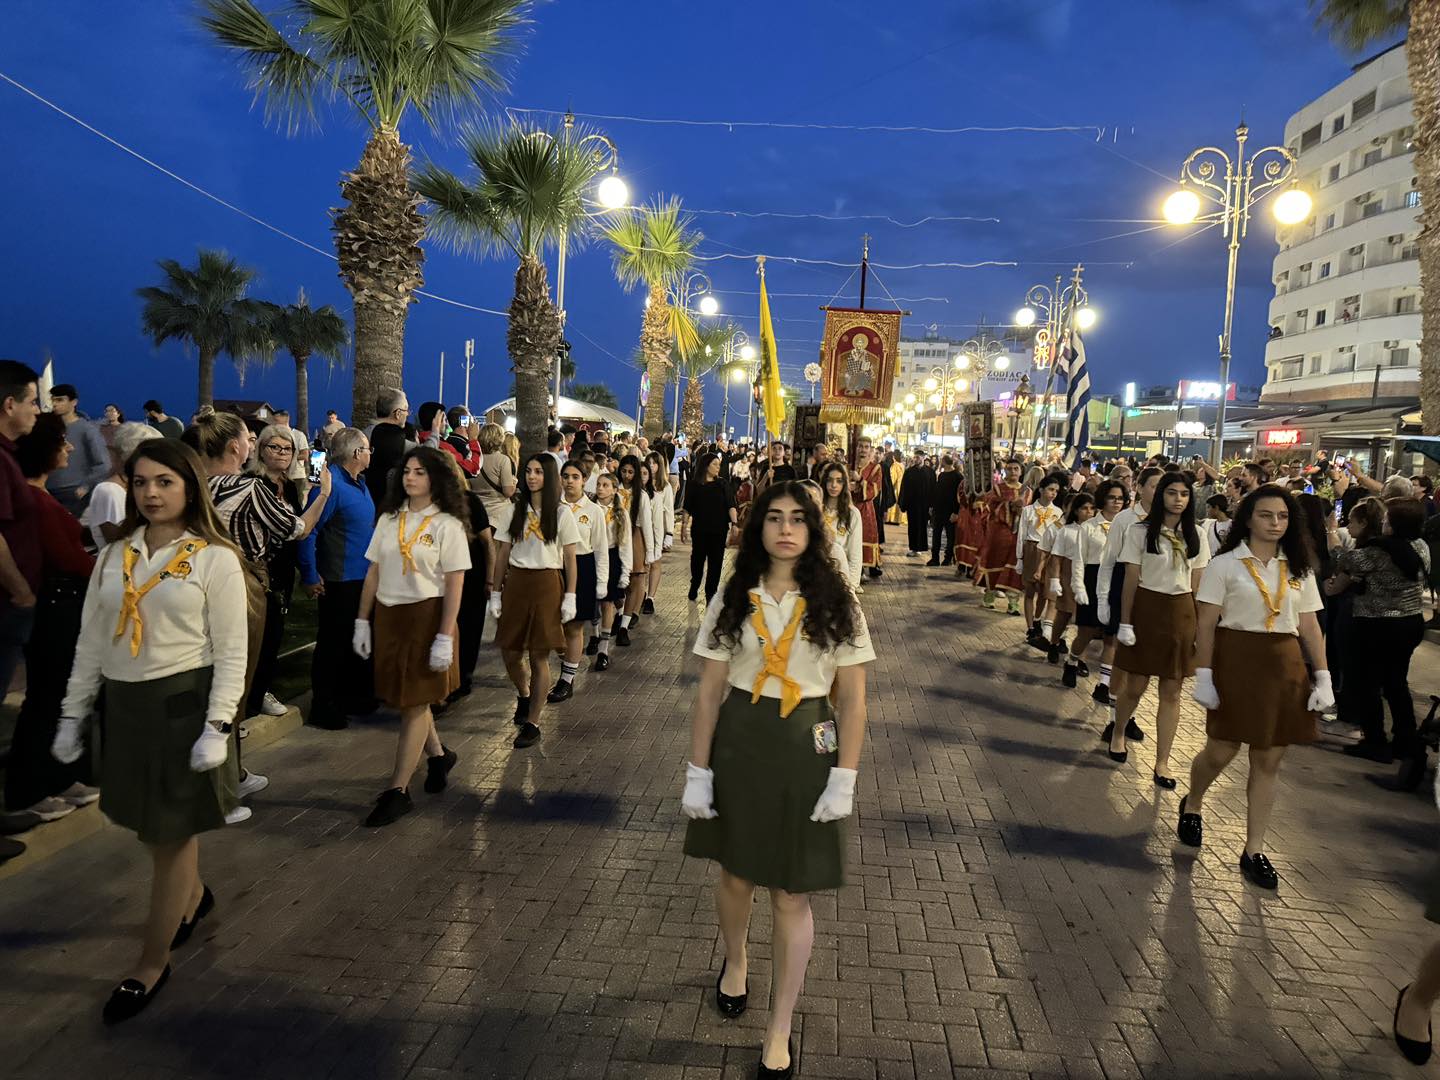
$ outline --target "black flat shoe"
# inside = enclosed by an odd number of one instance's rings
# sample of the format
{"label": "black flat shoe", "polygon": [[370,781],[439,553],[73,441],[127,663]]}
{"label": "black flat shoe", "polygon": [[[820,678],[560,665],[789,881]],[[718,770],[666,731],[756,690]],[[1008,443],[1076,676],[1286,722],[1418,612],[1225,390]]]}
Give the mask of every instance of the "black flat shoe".
{"label": "black flat shoe", "polygon": [[698,589],[692,589],[687,594],[688,601],[695,604],[698,600]]}
{"label": "black flat shoe", "polygon": [[739,995],[726,995],[721,989],[721,984],[726,968],[726,962],[722,962],[722,968],[716,982],[716,1002],[718,1011],[727,1018],[737,1018],[746,1011],[748,1000],[748,979],[746,992]]}
{"label": "black flat shoe", "polygon": [[616,629],[614,639],[617,646],[624,647],[629,647],[631,644],[628,628],[623,626]]}
{"label": "black flat shoe", "polygon": [[1348,756],[1360,758],[1384,764],[1390,764],[1393,760],[1393,753],[1388,743],[1381,741],[1363,740],[1343,748],[1342,753]]}
{"label": "black flat shoe", "polygon": [[1128,758],[1128,749],[1123,751],[1117,752],[1112,749],[1108,749],[1107,752],[1111,760],[1117,763],[1125,763]]}
{"label": "black flat shoe", "polygon": [[1268,859],[1262,852],[1252,855],[1242,853],[1239,864],[1240,869],[1244,877],[1258,887],[1270,890],[1276,889],[1278,883],[1278,875]]}
{"label": "black flat shoe", "polygon": [[607,653],[602,653],[597,655],[592,667],[592,671],[602,672],[606,670],[610,667],[611,659]]}
{"label": "black flat shoe", "polygon": [[1077,679],[1078,671],[1075,665],[1068,663],[1064,667],[1062,673],[1062,685],[1068,688],[1074,688],[1077,684]]}
{"label": "black flat shoe", "polygon": [[1145,733],[1132,718],[1127,723],[1125,731],[1126,738],[1133,741],[1143,741],[1145,737]]}
{"label": "black flat shoe", "polygon": [[1173,790],[1177,787],[1177,782],[1175,778],[1162,776],[1157,773],[1152,771],[1153,780],[1156,785],[1167,790]]}
{"label": "black flat shoe", "polygon": [[555,704],[568,700],[573,696],[574,691],[572,682],[561,680],[548,692],[546,699],[547,703]]}
{"label": "black flat shoe", "polygon": [[208,885],[203,888],[202,897],[192,917],[188,920],[182,920],[172,941],[171,948],[173,950],[183,946],[191,937],[198,923],[202,920],[213,910],[215,902],[214,896]]}
{"label": "black flat shoe", "polygon": [[1051,664],[1058,664],[1061,658],[1062,648],[1062,644],[1051,644],[1047,651],[1047,661]]}
{"label": "black flat shoe", "polygon": [[1114,700],[1111,695],[1107,684],[1097,684],[1092,693],[1093,700],[1103,705],[1108,705],[1112,704]]}
{"label": "black flat shoe", "polygon": [[597,655],[599,646],[599,637],[592,637],[586,646],[585,651],[585,655],[592,656]]}
{"label": "black flat shoe", "polygon": [[652,598],[648,596],[643,599],[641,610],[641,614],[648,615],[654,615],[656,609]]}
{"label": "black flat shoe", "polygon": [[413,809],[413,801],[408,793],[404,789],[394,788],[382,793],[364,823],[367,827],[382,827],[390,824],[407,814]]}
{"label": "black flat shoe", "polygon": [[526,748],[532,745],[541,738],[541,728],[527,720],[521,727],[512,744],[514,748]]}
{"label": "black flat shoe", "polygon": [[432,794],[442,792],[448,784],[448,775],[458,761],[458,755],[452,750],[442,745],[442,754],[427,758],[427,775],[423,786],[425,791]]}
{"label": "black flat shoe", "polygon": [[113,991],[103,1010],[103,1021],[108,1025],[116,1024],[134,1017],[148,1005],[166,984],[171,973],[171,967],[167,965],[153,986],[147,991],[143,984],[134,979],[126,979]]}
{"label": "black flat shoe", "polygon": [[1188,846],[1198,848],[1202,843],[1203,829],[1202,818],[1200,814],[1186,812],[1187,795],[1180,802],[1177,832],[1178,837],[1182,843]]}
{"label": "black flat shoe", "polygon": [[525,724],[528,720],[530,705],[530,700],[528,696],[526,697],[517,697],[517,701],[516,710],[513,718],[513,722],[516,726]]}
{"label": "black flat shoe", "polygon": [[767,1068],[763,1063],[763,1055],[757,1071],[757,1080],[790,1080],[794,1075],[794,1059],[793,1038],[788,1043],[790,1062],[785,1067],[778,1069]]}
{"label": "black flat shoe", "polygon": [[1429,1028],[1427,1040],[1423,1042],[1402,1036],[1398,1031],[1398,1017],[1405,993],[1411,987],[1407,986],[1402,989],[1397,997],[1392,1030],[1396,1044],[1406,1059],[1417,1066],[1426,1064],[1431,1057],[1433,1036],[1433,1021]]}

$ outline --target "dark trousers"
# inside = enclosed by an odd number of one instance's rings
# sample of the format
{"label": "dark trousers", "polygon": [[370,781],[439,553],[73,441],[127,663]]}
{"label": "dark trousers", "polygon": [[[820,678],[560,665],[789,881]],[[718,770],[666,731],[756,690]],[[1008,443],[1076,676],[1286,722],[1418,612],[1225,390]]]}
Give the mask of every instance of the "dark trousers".
{"label": "dark trousers", "polygon": [[90,771],[89,739],[85,754],[76,763],[65,765],[52,758],[51,749],[76,649],[86,588],[85,578],[63,578],[46,582],[41,588],[29,641],[25,648],[27,688],[25,698],[16,721],[5,778],[4,802],[6,810],[19,811],[66,789],[76,782],[88,782]]}
{"label": "dark trousers", "polygon": [[690,592],[693,596],[699,592],[703,571],[706,603],[710,601],[718,590],[725,548],[726,533],[712,534],[693,534],[691,539],[692,545],[690,560]]}
{"label": "dark trousers", "polygon": [[913,552],[922,552],[927,550],[929,546],[927,531],[928,514],[915,511],[907,511],[908,549]]}
{"label": "dark trousers", "polygon": [[472,687],[474,669],[478,661],[488,599],[488,591],[485,586],[486,571],[484,565],[466,572],[460,609],[457,618],[458,644],[458,658],[462,690]]}
{"label": "dark trousers", "polygon": [[354,653],[352,644],[355,620],[358,616],[363,580],[325,583],[323,595],[319,598],[317,634],[312,664],[312,699],[310,719],[331,722],[353,715],[369,714],[375,707],[371,661],[363,660]]}
{"label": "dark trousers", "polygon": [[[955,536],[956,526],[954,522],[948,521],[932,523],[933,535],[931,550],[931,559],[940,559],[947,564],[952,563],[955,544]],[[943,541],[944,548],[942,553],[941,545]]]}
{"label": "dark trousers", "polygon": [[278,656],[289,605],[289,597],[284,594],[271,591],[266,593],[266,612],[256,669],[246,709],[247,716],[254,716],[260,712],[264,695],[269,689],[278,666]]}
{"label": "dark trousers", "polygon": [[1366,741],[1384,742],[1385,738],[1383,700],[1390,706],[1393,749],[1397,755],[1409,754],[1414,749],[1416,724],[1413,701],[1408,684],[1408,671],[1413,653],[1424,638],[1423,616],[1416,615],[1396,618],[1352,618],[1349,655],[1341,701],[1341,719],[1360,725]]}

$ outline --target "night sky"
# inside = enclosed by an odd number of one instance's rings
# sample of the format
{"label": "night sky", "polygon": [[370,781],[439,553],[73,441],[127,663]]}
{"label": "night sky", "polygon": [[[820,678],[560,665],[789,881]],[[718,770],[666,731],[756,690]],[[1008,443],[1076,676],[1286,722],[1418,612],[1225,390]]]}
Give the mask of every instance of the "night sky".
{"label": "night sky", "polygon": [[[746,0],[717,4],[560,0],[540,5],[506,97],[489,105],[664,118],[930,126],[1101,125],[1106,134],[912,134],[595,122],[617,142],[634,198],[674,193],[695,210],[893,217],[972,216],[996,222],[934,222],[909,229],[883,221],[699,215],[706,254],[753,253],[855,262],[866,231],[877,263],[1016,261],[1018,268],[879,270],[870,303],[895,295],[912,312],[904,331],[967,337],[978,319],[1008,320],[1028,288],[1083,260],[1092,301],[1102,320],[1086,338],[1096,392],[1184,377],[1214,379],[1225,257],[1217,229],[1194,235],[1152,222],[1183,157],[1203,142],[1229,146],[1242,106],[1256,147],[1281,140],[1286,117],[1344,77],[1353,61],[1316,30],[1303,0],[1150,0],[1143,4],[1070,0],[931,0],[883,5],[863,0]],[[37,366],[49,348],[59,380],[77,383],[88,412],[111,400],[135,417],[144,398],[160,396],[171,413],[187,417],[195,402],[195,365],[176,344],[156,351],[140,333],[135,288],[153,282],[160,257],[193,262],[197,246],[223,248],[260,271],[254,295],[289,303],[298,288],[349,313],[349,299],[331,260],[267,231],[157,172],[3,83],[0,108],[9,165],[0,174],[0,224],[6,242],[0,352]],[[328,251],[339,174],[358,160],[365,132],[341,111],[326,114],[322,130],[291,138],[266,126],[231,59],[204,39],[189,1],[9,0],[0,70],[140,152],[249,212]],[[641,295],[623,293],[611,276],[608,252],[594,245],[569,260],[568,307],[579,381],[608,383],[628,412],[634,408]],[[424,300],[410,310],[405,371],[412,404],[435,396],[439,352],[447,351],[447,399],[457,402],[463,339],[477,339],[476,409],[504,396],[510,384],[502,318]],[[849,269],[772,262],[766,267],[784,377],[804,387],[799,370],[817,354],[822,304],[845,285]],[[1243,251],[1235,346],[1237,381],[1260,384],[1274,242],[1269,218],[1259,221]],[[453,256],[429,245],[426,289],[469,304],[503,310],[511,298],[514,264]],[[754,261],[707,262],[723,310],[756,337]],[[283,354],[269,371],[251,369],[244,389],[226,360],[217,367],[217,394],[293,403],[293,366]],[[349,372],[312,371],[312,415],[349,406]],[[401,134],[424,156],[461,166],[446,133],[430,133],[413,114]],[[854,280],[836,302],[855,302]]]}

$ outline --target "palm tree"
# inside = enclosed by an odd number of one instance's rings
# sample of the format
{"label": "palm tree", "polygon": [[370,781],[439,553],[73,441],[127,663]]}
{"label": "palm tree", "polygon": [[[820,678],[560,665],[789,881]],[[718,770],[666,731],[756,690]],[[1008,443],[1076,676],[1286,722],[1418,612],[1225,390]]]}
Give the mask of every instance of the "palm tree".
{"label": "palm tree", "polygon": [[461,141],[473,175],[469,183],[435,163],[426,163],[413,177],[415,188],[431,205],[429,230],[450,247],[484,256],[509,252],[518,258],[514,295],[510,305],[507,345],[515,377],[517,432],[524,455],[545,451],[549,416],[549,380],[562,336],[560,313],[551,298],[543,254],[565,234],[572,250],[583,237],[587,223],[584,194],[600,170],[601,163],[583,141],[590,133],[579,126],[569,128],[561,135],[529,124],[486,124],[464,130]]}
{"label": "palm tree", "polygon": [[734,323],[697,327],[698,347],[687,356],[680,356],[678,350],[674,350],[672,358],[680,374],[686,378],[678,429],[683,431],[692,446],[697,444],[703,437],[704,419],[704,396],[703,377],[723,364],[727,344],[739,329]]}
{"label": "palm tree", "polygon": [[1408,75],[1415,126],[1415,169],[1420,196],[1422,226],[1419,237],[1422,324],[1420,397],[1425,434],[1440,435],[1440,228],[1432,227],[1430,216],[1440,211],[1440,7],[1426,0],[1312,0],[1312,8],[1318,9],[1317,20],[1346,48],[1356,51],[1405,31]]}
{"label": "palm tree", "polygon": [[679,199],[658,200],[621,216],[602,231],[613,247],[612,258],[615,275],[627,292],[640,284],[647,289],[647,304],[642,321],[640,345],[649,377],[649,393],[645,406],[644,433],[653,441],[664,431],[663,401],[671,365],[672,347],[686,358],[698,347],[698,332],[688,312],[668,302],[675,285],[694,262],[696,249],[703,238],[682,211]]}
{"label": "palm tree", "polygon": [[597,383],[595,384],[575,384],[569,388],[570,392],[568,396],[574,400],[606,408],[618,409],[618,402],[613,391],[605,384]]}
{"label": "palm tree", "polygon": [[222,251],[199,249],[197,266],[189,268],[170,258],[158,262],[164,278],[162,285],[139,288],[136,293],[144,302],[141,315],[142,330],[158,346],[173,339],[197,350],[199,365],[198,405],[213,405],[215,359],[223,352],[229,354],[242,374],[248,360],[265,360],[273,356],[273,347],[263,325],[264,304],[247,298],[248,290],[256,275],[253,269],[242,266]]}
{"label": "palm tree", "polygon": [[308,431],[309,405],[307,363],[311,356],[317,356],[334,364],[343,362],[343,351],[349,342],[348,326],[340,313],[328,304],[316,310],[310,306],[302,287],[296,303],[284,307],[268,303],[264,305],[264,324],[276,347],[287,350],[295,361],[296,397],[296,428],[302,432]]}
{"label": "palm tree", "polygon": [[235,52],[268,116],[291,131],[314,119],[321,100],[339,98],[365,121],[370,134],[357,168],[344,174],[340,192],[348,204],[334,211],[333,226],[340,273],[354,299],[355,350],[352,422],[369,421],[379,390],[402,387],[404,332],[408,308],[424,281],[421,270],[425,221],[409,181],[410,153],[398,130],[411,109],[432,127],[454,107],[477,103],[485,93],[507,89],[499,64],[517,51],[519,30],[528,23],[533,0],[290,0],[281,18],[273,20],[251,0],[200,0],[202,26],[222,45]]}

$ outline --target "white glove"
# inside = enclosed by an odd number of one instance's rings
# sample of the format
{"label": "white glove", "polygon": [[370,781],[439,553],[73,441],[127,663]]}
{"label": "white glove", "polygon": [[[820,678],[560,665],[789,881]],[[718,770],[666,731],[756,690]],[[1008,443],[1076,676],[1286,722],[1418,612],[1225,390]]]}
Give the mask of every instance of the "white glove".
{"label": "white glove", "polygon": [[856,770],[837,767],[832,767],[829,771],[827,784],[814,807],[810,820],[816,822],[832,822],[848,817],[853,812],[854,792],[858,774]]}
{"label": "white glove", "polygon": [[704,819],[712,819],[718,816],[713,807],[713,771],[687,762],[685,787],[682,796],[682,810],[687,817],[693,820]]}
{"label": "white glove", "polygon": [[628,572],[622,572],[617,583],[617,588],[620,590],[624,590],[628,588],[630,581],[630,576]]}
{"label": "white glove", "polygon": [[58,761],[65,764],[72,764],[79,760],[83,752],[82,720],[70,717],[62,717],[59,721],[51,749],[52,756]]}
{"label": "white glove", "polygon": [[1049,594],[1053,597],[1061,597],[1063,594],[1063,587],[1059,578],[1051,578],[1049,581]]}
{"label": "white glove", "polygon": [[372,654],[372,629],[369,620],[357,619],[355,621],[352,639],[352,649],[361,659],[369,659]]}
{"label": "white glove", "polygon": [[673,534],[666,534],[663,541],[663,551],[669,551],[673,548],[674,538]]}
{"label": "white glove", "polygon": [[1317,670],[1314,674],[1314,682],[1312,691],[1307,702],[1307,709],[1311,712],[1322,712],[1334,706],[1335,701],[1330,672],[1326,670]]}
{"label": "white glove", "polygon": [[1074,597],[1077,605],[1088,605],[1090,601],[1087,590],[1082,586],[1074,591]]}
{"label": "white glove", "polygon": [[448,670],[452,663],[454,655],[454,640],[451,635],[437,634],[432,644],[429,656],[429,666],[432,671],[441,672]]}
{"label": "white glove", "polygon": [[496,590],[491,590],[487,607],[490,618],[498,620],[502,612],[502,595],[500,591]]}
{"label": "white glove", "polygon": [[1117,639],[1120,645],[1129,646],[1133,646],[1137,643],[1133,625],[1121,623],[1118,628]]}
{"label": "white glove", "polygon": [[1218,709],[1220,705],[1219,695],[1213,680],[1213,669],[1207,668],[1199,668],[1196,672],[1195,683],[1192,689],[1192,698],[1208,710]]}
{"label": "white glove", "polygon": [[565,623],[572,621],[576,618],[577,610],[576,594],[572,592],[564,594],[560,608],[560,613],[561,621]]}
{"label": "white glove", "polygon": [[1103,624],[1108,624],[1111,619],[1111,608],[1107,598],[1100,598],[1097,603],[1097,619]]}
{"label": "white glove", "polygon": [[206,722],[200,735],[192,746],[190,756],[190,769],[195,772],[207,772],[219,767],[227,760],[229,747],[229,736]]}

